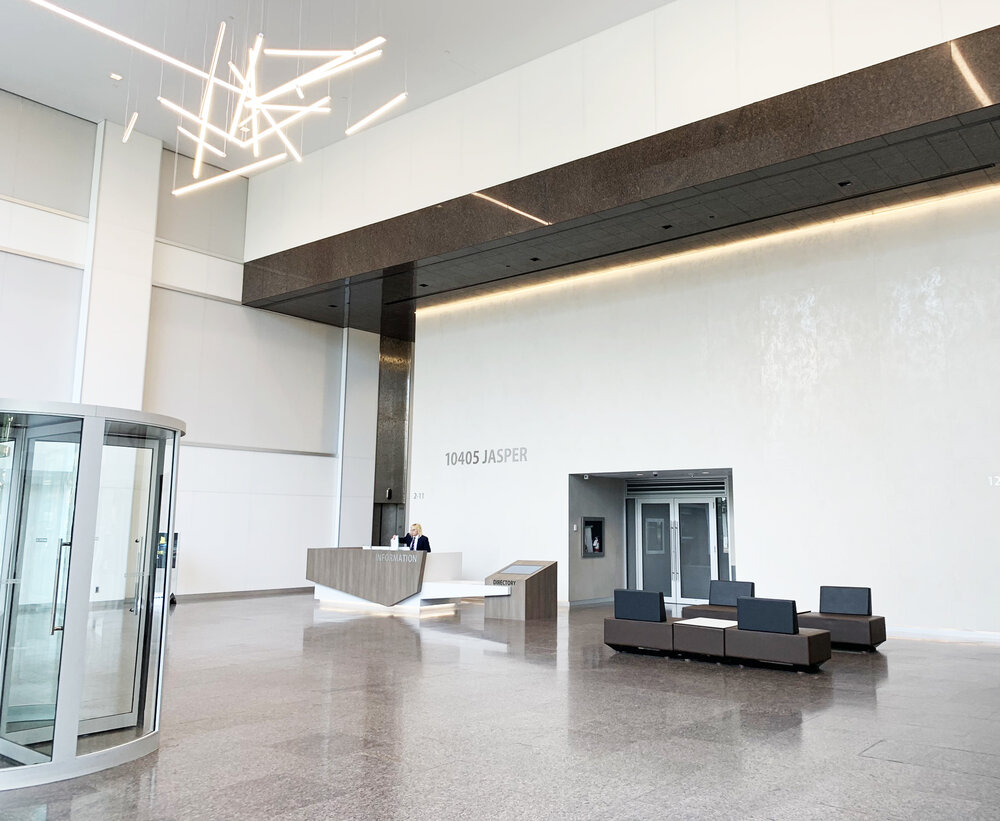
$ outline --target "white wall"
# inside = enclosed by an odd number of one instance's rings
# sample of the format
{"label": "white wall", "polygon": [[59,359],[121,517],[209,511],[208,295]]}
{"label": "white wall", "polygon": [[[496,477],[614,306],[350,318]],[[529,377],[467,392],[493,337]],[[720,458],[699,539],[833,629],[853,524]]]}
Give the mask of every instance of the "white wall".
{"label": "white wall", "polygon": [[[171,197],[175,158],[166,150],[161,157],[158,217],[152,268],[152,292],[144,410],[180,417],[188,424],[179,463],[177,525],[179,540],[176,592],[180,595],[303,587],[306,548],[335,544],[338,503],[340,401],[343,333],[339,328],[241,306],[243,228],[245,224],[246,181],[207,189],[181,198]],[[186,174],[190,159],[178,157],[178,175]]]}
{"label": "white wall", "polygon": [[136,132],[128,142],[123,144],[124,127],[106,120],[98,126],[87,250],[84,272],[74,391],[74,401],[136,410],[142,406],[149,312],[152,263],[156,223],[161,142]]}
{"label": "white wall", "polygon": [[372,128],[305,157],[304,163],[288,163],[250,179],[245,258],[252,259],[408,212],[516,178],[999,24],[1000,4],[990,0],[688,0],[677,1]]}
{"label": "white wall", "polygon": [[0,131],[0,199],[15,201],[86,219],[89,213],[96,133],[95,124],[0,90],[0,122],[4,126]]}
{"label": "white wall", "polygon": [[[411,489],[424,495],[407,515],[424,523],[438,550],[464,550],[466,575],[480,578],[515,557],[560,561],[560,599],[567,599],[567,473],[733,467],[734,541],[740,577],[756,581],[761,596],[794,597],[803,608],[816,608],[819,584],[869,585],[891,631],[987,631],[1000,638],[995,582],[1000,570],[996,532],[1000,516],[1000,487],[990,487],[988,476],[1000,474],[1000,429],[995,420],[1000,375],[1000,292],[1000,191],[994,190],[828,225],[417,313]],[[447,467],[444,452],[510,446],[527,447],[527,462]],[[499,521],[519,536],[514,548],[481,540],[482,523]]]}
{"label": "white wall", "polygon": [[15,398],[66,401],[72,400],[82,273],[86,258],[87,226],[96,126],[85,122],[0,90],[0,234],[0,347],[5,353],[0,394]]}
{"label": "white wall", "polygon": [[22,256],[0,252],[0,350],[4,351],[0,394],[11,398],[68,401],[72,399],[75,354],[77,341],[77,320],[79,315],[82,271]]}
{"label": "white wall", "polygon": [[306,548],[332,545],[336,510],[336,460],[330,457],[203,448],[182,446],[180,457],[177,524],[179,536],[176,593],[187,594],[291,588],[309,585],[305,577]]}

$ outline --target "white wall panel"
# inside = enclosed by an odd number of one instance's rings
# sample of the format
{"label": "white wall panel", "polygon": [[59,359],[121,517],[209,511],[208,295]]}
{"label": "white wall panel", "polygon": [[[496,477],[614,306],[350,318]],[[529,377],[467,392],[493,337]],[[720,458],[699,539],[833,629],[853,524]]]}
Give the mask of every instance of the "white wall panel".
{"label": "white wall panel", "polygon": [[[545,169],[585,155],[584,125],[583,44],[575,44],[539,58],[532,65],[533,71],[520,71],[519,109],[518,113],[520,158],[518,165],[522,174]],[[539,77],[545,77],[545,82],[539,82]]]}
{"label": "white wall panel", "polygon": [[153,256],[152,285],[239,302],[242,298],[243,266],[228,260],[161,242],[156,242]]}
{"label": "white wall panel", "polygon": [[18,203],[0,199],[0,250],[79,268],[83,267],[86,259],[88,224],[83,220]]}
{"label": "white wall panel", "polygon": [[[248,182],[243,177],[180,196],[171,194],[175,188],[192,182],[193,159],[164,149],[161,154],[156,234],[158,239],[226,259],[242,261],[246,224],[246,205]],[[206,163],[202,167],[201,180],[222,171]]]}
{"label": "white wall panel", "polygon": [[42,261],[0,252],[0,350],[4,351],[0,395],[16,398],[61,401],[72,401],[73,369],[77,339],[77,321],[80,307],[82,271]]}
{"label": "white wall panel", "polygon": [[[595,153],[609,146],[622,144],[656,133],[656,55],[656,30],[646,15],[607,30],[600,43],[589,37],[579,45],[582,52],[582,155]],[[615,55],[614,59],[608,60],[609,53]]]}
{"label": "white wall panel", "polygon": [[[538,170],[648,136],[653,116],[656,130],[666,130],[1000,23],[1000,5],[974,0],[883,0],[874,4],[836,0],[677,0],[659,9],[520,66],[416,111],[404,114],[306,157],[301,167],[290,163],[255,176],[250,181],[245,259],[252,259],[508,181]],[[343,180],[352,199],[337,199],[326,194],[331,180]],[[462,182],[448,170],[459,155],[463,164]],[[316,194],[314,180],[323,176],[324,191]],[[455,143],[455,124],[461,123],[459,147]],[[295,181],[311,181],[298,192]],[[408,164],[402,154],[413,145]]]}
{"label": "white wall panel", "polygon": [[666,131],[739,106],[737,0],[705,0],[699,4],[670,3],[657,10],[653,18],[655,65],[655,110],[657,131]]}
{"label": "white wall panel", "polygon": [[[560,560],[560,597],[566,599],[567,474],[623,470],[733,468],[734,558],[741,578],[755,580],[761,595],[796,598],[802,608],[815,608],[820,584],[871,585],[877,611],[888,617],[890,631],[1000,633],[992,581],[1000,571],[993,533],[1000,518],[1000,491],[989,484],[1000,448],[1000,429],[995,423],[996,384],[1000,384],[1000,252],[994,229],[1000,220],[1000,191],[973,194],[492,297],[418,312],[416,341],[411,488],[424,494],[407,514],[425,525],[437,549],[464,551],[467,576],[483,576],[514,557]],[[522,464],[445,466],[445,451],[526,446],[529,460]],[[499,520],[517,529],[517,545],[483,543],[482,524]]]}
{"label": "white wall panel", "polygon": [[190,594],[298,587],[309,584],[304,577],[306,548],[332,545],[336,498],[336,458],[214,449],[182,446],[179,473],[177,527],[179,535],[177,594]]}
{"label": "white wall panel", "polygon": [[89,214],[91,184],[93,173],[96,128],[94,124],[0,90],[0,172],[0,195],[83,217]]}
{"label": "white wall panel", "polygon": [[159,141],[136,133],[128,143],[122,143],[123,127],[107,121],[99,127],[95,184],[84,283],[84,305],[81,313],[74,392],[76,401],[133,409],[141,408],[145,373],[151,279],[161,147]]}
{"label": "white wall panel", "polygon": [[[942,26],[943,11],[953,3],[942,3],[937,0],[913,0],[908,5],[907,14],[901,14],[897,4],[874,2],[867,0],[838,0],[830,3],[830,10],[834,49],[834,73],[841,74],[883,61],[885,52],[903,54],[924,48],[927,44],[942,41],[950,37]],[[976,30],[974,21],[971,28],[964,28],[964,34]]]}
{"label": "white wall panel", "polygon": [[[451,195],[463,194],[487,188],[499,182],[522,176],[520,161],[520,132],[519,109],[520,81],[517,72],[510,71],[487,80],[450,98],[435,104],[440,107],[458,106],[461,124],[464,189]],[[428,201],[440,201],[449,197],[437,194],[439,189],[435,186],[423,192]]]}
{"label": "white wall panel", "polygon": [[188,423],[188,441],[218,445],[325,453],[336,450],[341,353],[340,329],[291,317],[158,288],[153,290],[144,409],[181,418]]}

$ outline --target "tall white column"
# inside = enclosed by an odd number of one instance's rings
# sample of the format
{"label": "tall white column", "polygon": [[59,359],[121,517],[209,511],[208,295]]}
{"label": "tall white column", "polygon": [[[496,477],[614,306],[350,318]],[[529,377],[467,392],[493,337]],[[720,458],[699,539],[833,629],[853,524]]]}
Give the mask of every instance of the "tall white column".
{"label": "tall white column", "polygon": [[142,409],[161,152],[161,142],[133,131],[128,143],[122,143],[123,126],[105,120],[98,126],[91,200],[89,232],[81,302],[73,397],[78,402],[135,409]]}

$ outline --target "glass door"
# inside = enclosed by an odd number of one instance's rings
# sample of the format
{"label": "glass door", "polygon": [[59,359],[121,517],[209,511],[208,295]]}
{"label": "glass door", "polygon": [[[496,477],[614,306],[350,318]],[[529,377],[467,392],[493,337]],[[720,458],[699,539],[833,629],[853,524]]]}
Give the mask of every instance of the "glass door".
{"label": "glass door", "polygon": [[165,440],[131,434],[126,426],[108,422],[103,445],[95,541],[79,729],[78,752],[89,752],[122,742],[122,734],[137,738],[146,730],[141,715],[145,696],[143,659],[148,655],[142,651],[150,638],[149,623],[155,602],[158,613],[162,608],[162,583],[154,584],[159,531],[161,523],[161,490],[164,474]]}
{"label": "glass door", "polygon": [[681,498],[644,499],[637,504],[637,569],[639,585],[645,591],[661,591],[668,603],[685,604],[701,602],[708,599],[710,579],[718,578],[716,542],[715,500],[711,498]]}
{"label": "glass door", "polygon": [[[65,422],[49,417],[31,417],[28,424],[7,432],[3,445],[6,480],[3,523],[4,527],[2,669],[0,688],[0,755],[19,764],[47,762],[51,757],[64,623],[82,430],[82,421]],[[20,505],[9,502],[20,497]]]}

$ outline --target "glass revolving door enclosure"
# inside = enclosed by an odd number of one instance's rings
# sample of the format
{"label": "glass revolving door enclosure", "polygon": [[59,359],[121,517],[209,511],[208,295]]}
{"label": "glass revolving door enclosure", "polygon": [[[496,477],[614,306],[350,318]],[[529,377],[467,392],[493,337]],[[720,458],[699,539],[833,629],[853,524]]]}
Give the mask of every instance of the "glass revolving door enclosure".
{"label": "glass revolving door enclosure", "polygon": [[96,771],[140,757],[158,747],[160,691],[171,561],[160,545],[172,543],[178,445],[185,426],[177,420],[150,414],[99,407],[0,400],[0,790],[43,783]]}

